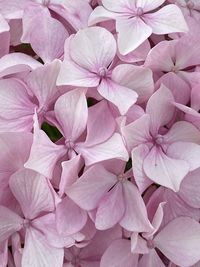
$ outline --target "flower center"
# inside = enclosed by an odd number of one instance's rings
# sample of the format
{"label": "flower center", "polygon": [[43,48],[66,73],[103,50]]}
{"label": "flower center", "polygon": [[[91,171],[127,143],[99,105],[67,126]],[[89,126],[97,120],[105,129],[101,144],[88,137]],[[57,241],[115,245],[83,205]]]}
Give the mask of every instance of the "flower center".
{"label": "flower center", "polygon": [[24,219],[23,224],[24,229],[25,228],[29,228],[30,226],[30,220],[28,219]]}
{"label": "flower center", "polygon": [[163,136],[159,135],[155,138],[155,142],[158,146],[159,145],[163,144],[164,139]]}
{"label": "flower center", "polygon": [[178,73],[179,71],[179,67],[175,65],[173,67],[172,65],[171,71],[175,73]]}
{"label": "flower center", "polygon": [[193,9],[195,6],[194,2],[191,0],[190,0],[187,2],[187,6],[189,9]]}
{"label": "flower center", "polygon": [[144,12],[142,8],[140,7],[138,7],[136,12],[136,16],[140,17],[141,16],[142,16]]}
{"label": "flower center", "polygon": [[100,69],[99,67],[98,74],[101,78],[103,78],[107,76],[107,74],[108,71],[106,67],[101,67]]}
{"label": "flower center", "polygon": [[67,140],[66,139],[65,144],[67,148],[67,150],[73,150],[75,145],[71,140]]}
{"label": "flower center", "polygon": [[50,0],[43,0],[42,3],[44,6],[48,6],[50,4]]}
{"label": "flower center", "polygon": [[154,244],[153,240],[147,240],[147,247],[150,249],[154,249],[155,248],[155,244]]}
{"label": "flower center", "polygon": [[117,177],[119,182],[125,182],[127,180],[127,176],[126,178],[125,174],[119,174],[121,175],[117,175],[119,176]]}

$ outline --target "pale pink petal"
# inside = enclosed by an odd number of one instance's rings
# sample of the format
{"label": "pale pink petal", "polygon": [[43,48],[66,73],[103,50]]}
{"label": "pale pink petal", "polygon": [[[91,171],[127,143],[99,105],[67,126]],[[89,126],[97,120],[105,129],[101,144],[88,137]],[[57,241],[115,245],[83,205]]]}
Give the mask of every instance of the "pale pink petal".
{"label": "pale pink petal", "polygon": [[112,159],[119,159],[125,161],[129,160],[128,159],[128,153],[125,147],[124,143],[120,134],[116,133],[114,133],[108,140],[100,144],[99,144],[92,146],[88,146],[84,144],[77,144],[76,151],[82,155],[85,161],[85,164],[88,166],[101,161]]}
{"label": "pale pink petal", "polygon": [[[49,9],[53,10],[55,12],[65,19],[68,22],[72,25],[75,30],[79,30],[79,29],[87,27],[87,24],[89,16],[92,11],[92,9],[89,3],[89,1],[75,0],[77,1],[66,0],[62,1],[58,0],[59,1],[51,1],[49,4]],[[84,12],[81,11],[85,10],[84,11]]]}
{"label": "pale pink petal", "polygon": [[6,0],[1,0],[0,3],[0,13],[7,19],[14,19],[21,18],[23,14],[23,10],[26,5],[29,1],[25,0],[20,0],[16,1],[14,0],[10,0],[10,4],[9,6]]}
{"label": "pale pink petal", "polygon": [[68,141],[74,141],[82,134],[86,127],[87,120],[88,114],[87,102],[85,94],[85,91],[80,89],[76,89],[68,92],[60,97],[59,98],[56,102],[55,107],[55,115],[58,121],[67,142]]}
{"label": "pale pink petal", "polygon": [[70,42],[70,49],[71,47],[70,55],[73,61],[79,65],[83,68],[96,73],[102,68],[107,68],[112,61],[116,53],[117,48],[116,47],[116,42],[112,34],[104,28],[98,27],[90,27],[79,31]]}
{"label": "pale pink petal", "polygon": [[144,12],[147,12],[155,9],[163,4],[166,0],[153,0],[155,1],[147,0],[139,0],[135,1],[137,2],[136,6],[137,8],[140,7],[142,8]]}
{"label": "pale pink petal", "polygon": [[135,232],[134,231],[131,235],[131,252],[134,253],[144,254],[149,253],[149,248],[147,247],[147,243],[145,239],[140,236],[139,233]]}
{"label": "pale pink petal", "polygon": [[63,235],[67,235],[74,234],[78,232],[83,228],[86,223],[87,219],[87,212],[83,210],[78,206],[70,199],[66,197],[62,200],[62,202],[57,205],[56,212],[56,221],[58,232]]}
{"label": "pale pink petal", "polygon": [[42,234],[37,230],[31,227],[26,231],[25,244],[22,259],[22,267],[28,267],[26,266],[37,267],[62,267],[63,265],[64,250],[59,248],[57,248],[50,246]]}
{"label": "pale pink petal", "polygon": [[36,217],[43,212],[49,212],[54,210],[55,205],[52,193],[49,187],[45,177],[39,174],[34,171],[26,169],[17,172],[12,175],[9,181],[9,185],[13,194],[19,203],[26,218],[28,219],[32,219]]}
{"label": "pale pink petal", "polygon": [[189,170],[192,171],[200,167],[200,145],[189,142],[177,142],[172,144],[168,147],[166,154],[167,153],[169,157],[183,160],[187,162],[189,166]]}
{"label": "pale pink petal", "polygon": [[7,55],[6,55],[1,58],[0,59],[0,77],[1,77],[12,74],[26,71],[30,71],[39,67],[43,65],[42,64],[30,56],[27,55],[23,53],[11,53]]}
{"label": "pale pink petal", "polygon": [[[5,241],[0,244],[0,261],[2,265],[2,267],[7,266],[8,260],[8,240]],[[16,267],[18,267],[17,265]]]}
{"label": "pale pink petal", "polygon": [[112,189],[108,192],[106,194],[102,199],[97,209],[96,217],[95,221],[95,225],[98,230],[105,230],[110,228],[117,224],[121,219],[124,213],[125,209],[124,200],[123,201],[122,183],[117,183],[119,184],[115,185],[113,189]]}
{"label": "pale pink petal", "polygon": [[[32,27],[31,30],[30,42],[33,49],[36,53],[45,63],[48,62],[48,63],[52,61],[57,58],[59,58],[63,55],[64,51],[64,44],[65,40],[68,36],[68,32],[65,28],[58,20],[54,19],[48,15],[42,15],[37,17],[37,24]],[[45,45],[45,50],[44,48]]]}
{"label": "pale pink petal", "polygon": [[151,49],[150,44],[148,40],[146,40],[137,48],[131,52],[125,55],[122,55],[118,52],[117,54],[120,60],[122,60],[124,62],[130,63],[134,63],[138,62],[145,61],[146,58],[150,50]]}
{"label": "pale pink petal", "polygon": [[14,233],[20,230],[23,226],[23,219],[18,215],[9,209],[3,206],[0,206],[0,242],[2,242],[7,239]]}
{"label": "pale pink petal", "polygon": [[131,253],[131,245],[129,240],[121,239],[120,239],[111,243],[111,244],[105,252],[101,258],[100,267],[112,267],[110,266],[116,267],[120,267],[124,266],[129,267],[137,266],[138,259],[138,255],[137,254],[135,255]]}
{"label": "pale pink petal", "polygon": [[100,79],[97,75],[96,73],[93,73],[83,68],[76,64],[71,61],[64,61],[61,65],[60,73],[59,73],[57,81],[57,85],[69,85],[81,87],[96,87],[99,83]]}
{"label": "pale pink petal", "polygon": [[162,198],[163,197],[166,203],[164,208],[164,212],[163,225],[165,225],[174,219],[179,217],[182,216],[190,217],[198,221],[199,219],[199,210],[190,206],[176,193],[171,190],[167,189],[166,188],[162,194]]}
{"label": "pale pink petal", "polygon": [[184,142],[193,142],[199,144],[200,144],[200,138],[199,131],[195,126],[188,122],[184,121],[179,121],[175,123],[174,123],[170,130],[163,136],[164,141],[170,143],[181,141]]}
{"label": "pale pink petal", "polygon": [[129,87],[122,86],[114,81],[113,81],[109,79],[103,79],[97,89],[99,93],[99,94],[112,103],[118,108],[121,115],[124,115],[128,110],[128,109],[136,103],[138,96],[136,92],[128,88]]}
{"label": "pale pink petal", "polygon": [[86,141],[85,141],[87,145],[93,145],[98,144],[105,141],[106,140],[111,137],[114,132],[116,127],[116,123],[114,118],[110,110],[107,102],[103,100],[101,101],[95,105],[89,108],[88,112],[87,131]]}
{"label": "pale pink petal", "polygon": [[200,242],[200,224],[191,218],[187,217],[180,217],[172,221],[161,230],[157,235],[154,240],[156,247],[167,257],[176,264],[182,266],[190,266],[194,264],[200,260],[199,242]]}
{"label": "pale pink petal", "polygon": [[0,115],[1,113],[0,122],[0,131],[31,131],[33,126],[33,118],[34,110],[36,106],[35,104],[31,102],[31,98],[28,94],[28,92],[24,84],[18,80],[14,79],[0,79]]}
{"label": "pale pink petal", "polygon": [[189,164],[184,160],[172,158],[163,153],[160,148],[154,147],[153,147],[147,157],[145,158],[143,167],[146,174],[151,180],[160,185],[164,186],[173,190],[176,192],[179,190],[181,182],[186,175],[189,171]]}
{"label": "pale pink petal", "polygon": [[200,193],[199,195],[200,187],[200,178],[199,180],[200,174],[200,170],[199,168],[194,171],[190,172],[183,180],[181,184],[180,190],[178,193],[181,198],[189,205],[192,207],[196,208],[200,208]]}
{"label": "pale pink petal", "polygon": [[49,138],[44,131],[40,130],[39,127],[37,119],[35,119],[34,129],[33,142],[31,149],[30,155],[27,161],[24,166],[27,168],[34,170],[44,175],[44,176],[48,178],[52,178],[52,177],[56,162],[67,152],[65,146],[61,145],[57,145],[52,142]]}
{"label": "pale pink petal", "polygon": [[161,85],[161,86],[150,98],[147,104],[146,109],[147,114],[149,114],[151,119],[151,131],[153,135],[157,134],[160,127],[166,125],[172,119],[175,109],[173,105],[172,106],[172,102],[174,102],[174,98],[171,92],[168,88],[163,85]]}
{"label": "pale pink petal", "polygon": [[73,235],[69,235],[59,234],[59,233],[56,226],[56,215],[53,213],[49,213],[41,217],[39,217],[35,219],[31,222],[31,226],[36,229],[40,231],[44,236],[46,240],[46,241],[49,245],[57,248],[70,247],[74,245],[76,241],[73,237]]}
{"label": "pale pink petal", "polygon": [[56,81],[60,67],[60,62],[59,60],[55,60],[50,64],[40,67],[33,71],[29,74],[26,80],[28,86],[32,91],[37,98],[39,103],[40,108],[44,108],[45,109],[51,103],[55,96],[58,92],[56,88]]}
{"label": "pale pink petal", "polygon": [[80,154],[76,156],[69,160],[62,162],[62,172],[60,181],[59,186],[59,195],[62,196],[65,192],[67,187],[71,186],[78,178],[79,171],[81,170],[81,166],[83,165]]}
{"label": "pale pink petal", "polygon": [[91,26],[100,22],[101,22],[114,19],[117,17],[117,14],[106,9],[102,6],[97,6],[90,15],[88,22],[88,25]]}
{"label": "pale pink petal", "polygon": [[123,136],[126,142],[126,144],[128,148],[128,150],[130,150],[139,145],[145,143],[149,140],[151,140],[151,137],[149,132],[150,128],[150,116],[146,114],[145,115],[131,123],[126,126],[122,127],[121,130]]}
{"label": "pale pink petal", "polygon": [[129,0],[123,1],[125,0],[118,0],[117,2],[114,0],[102,0],[102,2],[105,8],[111,11],[116,12],[123,12],[121,13],[126,12],[131,10],[129,9],[134,9],[135,7],[135,1]]}
{"label": "pale pink petal", "polygon": [[129,53],[141,45],[152,33],[152,29],[146,24],[145,24],[143,20],[138,17],[135,17],[131,19],[123,18],[120,17],[116,22],[116,29],[119,33],[118,38],[118,44],[119,52],[123,55],[125,55]]}
{"label": "pale pink petal", "polygon": [[113,70],[112,75],[112,79],[117,83],[118,83],[123,86],[131,89],[137,93],[138,97],[137,102],[139,103],[147,101],[152,94],[154,90],[154,84],[152,71],[148,68],[144,67],[136,66],[128,64],[120,64]]}
{"label": "pale pink petal", "polygon": [[148,219],[147,215],[147,211],[145,205],[137,187],[132,183],[128,181],[127,181],[123,183],[123,190],[125,206],[125,213],[121,221],[120,220],[120,225],[124,228],[129,231],[142,232],[146,232],[152,230],[152,227]]}
{"label": "pale pink petal", "polygon": [[101,199],[117,181],[117,179],[115,175],[109,172],[100,165],[95,165],[87,170],[67,191],[67,195],[76,203],[82,208],[86,210],[91,210],[97,207],[98,204]]}
{"label": "pale pink petal", "polygon": [[5,55],[9,53],[10,37],[10,31],[9,33],[10,28],[8,23],[7,22],[0,13],[0,37],[1,41],[0,52],[0,58]]}
{"label": "pale pink petal", "polygon": [[162,41],[152,48],[147,56],[146,60],[144,65],[154,71],[158,71],[169,72],[171,71],[173,66],[174,66],[173,59],[175,56],[175,48],[177,41]]}
{"label": "pale pink petal", "polygon": [[148,154],[149,153],[149,149],[148,146],[144,145],[139,145],[139,146],[133,149],[131,153],[132,157],[132,166],[134,178],[136,183],[138,187],[140,192],[143,193],[153,182],[148,178],[144,172],[143,167],[143,163],[145,158]]}
{"label": "pale pink petal", "polygon": [[186,32],[188,31],[188,27],[181,11],[177,6],[172,4],[173,5],[167,5],[160,9],[156,12],[147,14],[144,14],[142,17],[145,22],[148,26],[152,28],[152,32],[156,34],[164,34],[176,32]]}
{"label": "pale pink petal", "polygon": [[164,84],[172,93],[174,97],[175,101],[179,102],[177,103],[187,104],[190,98],[191,90],[191,89],[188,83],[181,78],[175,73],[173,72],[169,72],[164,75],[157,81],[156,86],[158,85],[159,86],[162,84]]}
{"label": "pale pink petal", "polygon": [[165,267],[164,263],[162,261],[155,250],[156,249],[151,249],[148,254],[144,254],[140,260],[138,264],[138,267]]}

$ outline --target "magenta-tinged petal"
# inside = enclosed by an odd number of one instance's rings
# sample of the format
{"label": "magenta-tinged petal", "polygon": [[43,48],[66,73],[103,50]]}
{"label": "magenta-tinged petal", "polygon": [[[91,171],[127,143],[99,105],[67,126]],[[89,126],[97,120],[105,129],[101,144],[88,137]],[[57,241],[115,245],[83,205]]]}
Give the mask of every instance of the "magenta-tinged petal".
{"label": "magenta-tinged petal", "polygon": [[88,113],[87,130],[87,134],[85,143],[90,146],[93,145],[101,143],[105,141],[109,138],[111,137],[114,132],[116,127],[116,123],[107,102],[103,100],[104,101],[101,101],[95,105],[89,108]]}
{"label": "magenta-tinged petal", "polygon": [[144,12],[147,12],[155,9],[162,5],[166,0],[153,0],[155,1],[147,0],[137,0],[136,2],[136,6],[138,9],[138,7],[142,8]]}
{"label": "magenta-tinged petal", "polygon": [[199,130],[192,124],[188,122],[184,121],[179,121],[175,123],[174,123],[170,130],[163,136],[164,141],[168,143],[172,143],[181,141],[182,142],[191,142],[195,143],[200,144],[200,139]]}
{"label": "magenta-tinged petal", "polygon": [[132,183],[128,181],[127,181],[123,183],[123,190],[125,206],[125,213],[121,221],[120,220],[120,225],[124,228],[129,231],[142,232],[147,232],[153,229],[148,219],[147,215],[147,211],[145,205],[137,187]]}
{"label": "magenta-tinged petal", "polygon": [[123,115],[128,111],[128,109],[136,103],[138,97],[137,93],[133,90],[129,89],[128,87],[122,86],[116,82],[109,79],[103,79],[97,89],[101,96],[102,96],[107,100],[114,104],[119,110],[120,114]]}
{"label": "magenta-tinged petal", "polygon": [[131,123],[121,128],[122,135],[124,138],[125,139],[128,150],[132,150],[135,147],[141,144],[145,143],[149,140],[151,140],[150,132],[150,116],[146,114],[145,114],[138,119]]}
{"label": "magenta-tinged petal", "polygon": [[[54,59],[59,58],[63,55],[64,51],[64,44],[65,40],[68,36],[68,32],[65,28],[58,20],[54,19],[47,14],[41,14],[41,15],[37,17],[37,24],[30,28],[31,32],[30,42],[33,49],[37,54],[45,63],[48,62],[48,63],[53,61]],[[44,48],[45,45],[45,50]]]}
{"label": "magenta-tinged petal", "polygon": [[89,27],[90,26],[98,23],[101,22],[109,20],[114,19],[117,17],[117,13],[112,12],[106,9],[102,6],[97,6],[90,15],[88,22]]}
{"label": "magenta-tinged petal", "polygon": [[82,208],[86,210],[91,210],[97,207],[99,203],[99,202],[102,198],[117,181],[117,179],[115,175],[109,172],[100,165],[95,165],[87,170],[81,177],[81,178],[76,181],[66,192],[69,197]]}
{"label": "magenta-tinged petal", "polygon": [[76,89],[68,92],[65,94],[59,97],[60,98],[56,101],[55,108],[55,114],[59,124],[65,137],[66,141],[74,141],[82,134],[86,127],[87,120],[88,114],[87,102],[85,94],[85,91],[80,89]]}
{"label": "magenta-tinged petal", "polygon": [[78,178],[79,171],[81,170],[81,166],[83,165],[80,154],[78,155],[69,160],[62,162],[62,172],[59,187],[59,195],[62,196],[65,192],[67,188],[68,187],[72,185]]}
{"label": "magenta-tinged petal", "polygon": [[25,244],[23,252],[22,261],[22,267],[32,266],[33,267],[62,267],[63,265],[64,250],[59,248],[57,248],[50,246],[44,236],[37,230],[31,227],[30,228],[26,230]]}
{"label": "magenta-tinged petal", "polygon": [[125,209],[124,201],[123,196],[122,187],[121,183],[118,183],[118,184],[114,186],[115,187],[105,194],[105,195],[102,199],[97,209],[96,217],[95,221],[95,225],[98,230],[105,230],[110,228],[117,224],[121,219],[124,213]]}
{"label": "magenta-tinged petal", "polygon": [[189,166],[190,169],[188,170],[192,171],[200,167],[200,145],[189,142],[177,142],[170,145],[167,150],[167,155],[170,157],[183,160],[187,162]]}
{"label": "magenta-tinged petal", "polygon": [[145,66],[150,68],[153,71],[158,71],[169,72],[171,71],[173,66],[174,66],[173,58],[175,57],[175,49],[177,41],[173,41],[163,41],[159,43],[150,50],[149,54],[148,54],[145,62]]}
{"label": "magenta-tinged petal", "polygon": [[31,97],[30,97],[26,88],[23,83],[18,80],[14,79],[2,79],[0,82],[0,111],[1,115],[0,122],[0,132],[11,131],[31,131],[33,126],[33,118],[34,110],[36,106],[35,104],[31,102]]}
{"label": "magenta-tinged petal", "polygon": [[64,61],[61,65],[60,73],[59,73],[57,81],[57,85],[69,85],[81,87],[96,87],[99,83],[100,78],[95,74],[97,73],[92,73],[85,69],[79,66],[71,61]]}
{"label": "magenta-tinged petal", "polygon": [[22,53],[10,53],[0,58],[0,77],[21,72],[28,71],[28,72],[32,70],[42,66],[42,64],[30,56],[27,55]]}
{"label": "magenta-tinged petal", "polygon": [[199,180],[200,174],[200,170],[199,168],[194,171],[190,172],[183,180],[181,184],[180,190],[178,193],[181,198],[190,206],[198,209],[199,207],[200,209],[200,196],[199,192],[200,188],[200,178]]}
{"label": "magenta-tinged petal", "polygon": [[[51,1],[49,4],[49,9],[53,10],[54,12],[58,14],[62,17],[73,26],[73,28],[77,30],[87,27],[88,19],[89,16],[92,11],[92,9],[88,1],[77,0],[77,1],[66,0],[64,1]],[[85,10],[84,11],[84,12],[81,11]]]}
{"label": "magenta-tinged petal", "polygon": [[190,98],[191,90],[190,85],[176,74],[177,73],[171,72],[165,74],[157,81],[156,86],[158,85],[159,86],[162,84],[164,84],[172,93],[176,102],[184,104],[187,104]]}
{"label": "magenta-tinged petal", "polygon": [[177,6],[172,4],[173,5],[167,5],[160,9],[156,12],[142,15],[143,19],[148,26],[152,28],[152,32],[156,34],[164,34],[176,32],[186,32],[188,31],[188,27],[181,11]]}
{"label": "magenta-tinged petal", "polygon": [[125,0],[120,0],[116,2],[115,0],[102,0],[102,2],[105,8],[111,11],[116,12],[126,12],[131,10],[129,9],[134,9],[135,5],[135,1],[130,0],[124,1]]}
{"label": "magenta-tinged petal", "polygon": [[49,212],[54,210],[55,205],[52,193],[49,187],[45,177],[39,174],[34,171],[26,169],[17,172],[12,175],[9,182],[9,185],[13,194],[18,201],[26,218],[28,219],[32,219],[36,217],[43,212]]}
{"label": "magenta-tinged petal", "polygon": [[110,32],[103,28],[99,27],[90,27],[92,28],[87,28],[79,31],[72,39],[70,43],[70,49],[71,47],[70,55],[73,61],[77,64],[83,68],[88,70],[91,72],[99,73],[100,68],[107,68],[112,61],[116,53],[116,42],[113,36]]}
{"label": "magenta-tinged petal", "polygon": [[31,149],[30,155],[27,161],[24,166],[27,168],[34,170],[42,174],[46,177],[48,178],[52,178],[53,170],[54,172],[55,165],[59,158],[61,158],[67,152],[65,146],[61,145],[57,145],[52,142],[49,138],[44,131],[40,130],[39,127],[37,120],[35,119],[33,142]]}
{"label": "magenta-tinged petal", "polygon": [[9,53],[10,37],[10,31],[9,33],[10,28],[8,23],[0,13],[0,37],[1,41],[0,52],[0,58],[5,55]]}
{"label": "magenta-tinged petal", "polygon": [[84,144],[77,144],[76,151],[80,153],[83,157],[87,166],[103,161],[113,159],[119,159],[125,161],[129,160],[128,159],[128,153],[125,147],[124,143],[120,134],[116,133],[114,133],[108,140],[102,143],[92,146],[88,146]]}
{"label": "magenta-tinged petal", "polygon": [[132,166],[134,178],[137,185],[141,193],[143,193],[152,183],[152,181],[148,178],[144,172],[143,167],[143,163],[145,158],[148,154],[149,153],[149,149],[148,146],[144,145],[139,145],[139,146],[133,149],[131,154],[132,156]]}
{"label": "magenta-tinged petal", "polygon": [[174,98],[171,92],[168,88],[163,85],[161,85],[161,86],[150,98],[147,104],[146,109],[147,114],[149,114],[151,119],[151,131],[153,135],[157,134],[160,127],[163,126],[169,122],[172,118],[175,110],[173,105],[171,104],[174,102]]}
{"label": "magenta-tinged petal", "polygon": [[61,203],[59,203],[56,209],[56,222],[58,231],[60,234],[67,235],[74,234],[78,232],[83,228],[86,223],[87,219],[87,212],[83,210],[76,204],[70,199],[66,197],[66,198],[63,199]]}
{"label": "magenta-tinged petal", "polygon": [[151,180],[160,185],[164,186],[173,190],[176,192],[179,190],[181,182],[186,175],[189,171],[189,164],[184,160],[172,158],[163,153],[160,148],[154,147],[153,147],[147,157],[145,158],[143,167],[146,174]]}
{"label": "magenta-tinged petal", "polygon": [[146,266],[151,267],[165,267],[164,263],[162,261],[155,250],[156,249],[151,249],[148,254],[144,254],[140,260],[138,264],[138,267],[142,267]]}
{"label": "magenta-tinged petal", "polygon": [[129,19],[121,17],[116,21],[116,28],[119,33],[118,38],[118,44],[119,52],[123,55],[125,55],[129,53],[138,47],[152,34],[152,30],[143,20],[138,17],[136,17]]}
{"label": "magenta-tinged petal", "polygon": [[129,64],[120,64],[113,70],[112,77],[113,80],[123,86],[131,89],[137,93],[138,97],[137,102],[140,103],[147,101],[152,94],[154,90],[154,86],[153,75],[152,71],[148,68],[144,67],[136,66]]}
{"label": "magenta-tinged petal", "polygon": [[40,109],[44,109],[49,105],[50,105],[52,101],[58,93],[58,91],[56,88],[56,81],[60,67],[60,62],[59,60],[55,60],[50,64],[40,67],[35,70],[32,71],[28,76],[26,81],[28,86],[37,98],[38,100]]}
{"label": "magenta-tinged petal", "polygon": [[187,217],[180,217],[172,221],[161,230],[157,235],[154,240],[156,247],[167,257],[176,264],[180,266],[190,266],[196,263],[200,260],[200,252],[198,248],[200,240],[200,226],[198,222],[191,218]]}
{"label": "magenta-tinged petal", "polygon": [[23,219],[18,215],[9,209],[3,206],[0,206],[0,242],[2,242],[7,239],[14,233],[20,230],[23,226]]}
{"label": "magenta-tinged petal", "polygon": [[101,258],[100,267],[105,267],[112,266],[119,267],[123,266],[130,267],[137,266],[138,259],[138,255],[137,254],[135,255],[131,253],[131,245],[129,240],[124,239],[120,239],[111,243],[111,244],[107,249]]}

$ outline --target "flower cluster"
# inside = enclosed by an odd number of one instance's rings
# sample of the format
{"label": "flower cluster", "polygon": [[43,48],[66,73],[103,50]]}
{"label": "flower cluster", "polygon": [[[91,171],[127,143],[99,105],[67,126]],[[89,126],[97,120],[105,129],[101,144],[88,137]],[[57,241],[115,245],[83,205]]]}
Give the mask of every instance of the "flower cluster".
{"label": "flower cluster", "polygon": [[200,267],[200,79],[200,0],[0,0],[0,267],[192,267]]}

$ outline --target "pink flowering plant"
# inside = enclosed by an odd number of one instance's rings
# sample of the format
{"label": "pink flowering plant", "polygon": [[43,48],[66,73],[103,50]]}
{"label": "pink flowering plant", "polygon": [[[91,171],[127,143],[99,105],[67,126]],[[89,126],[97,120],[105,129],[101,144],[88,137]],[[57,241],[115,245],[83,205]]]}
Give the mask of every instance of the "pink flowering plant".
{"label": "pink flowering plant", "polygon": [[200,0],[0,0],[0,267],[200,267],[200,26]]}

